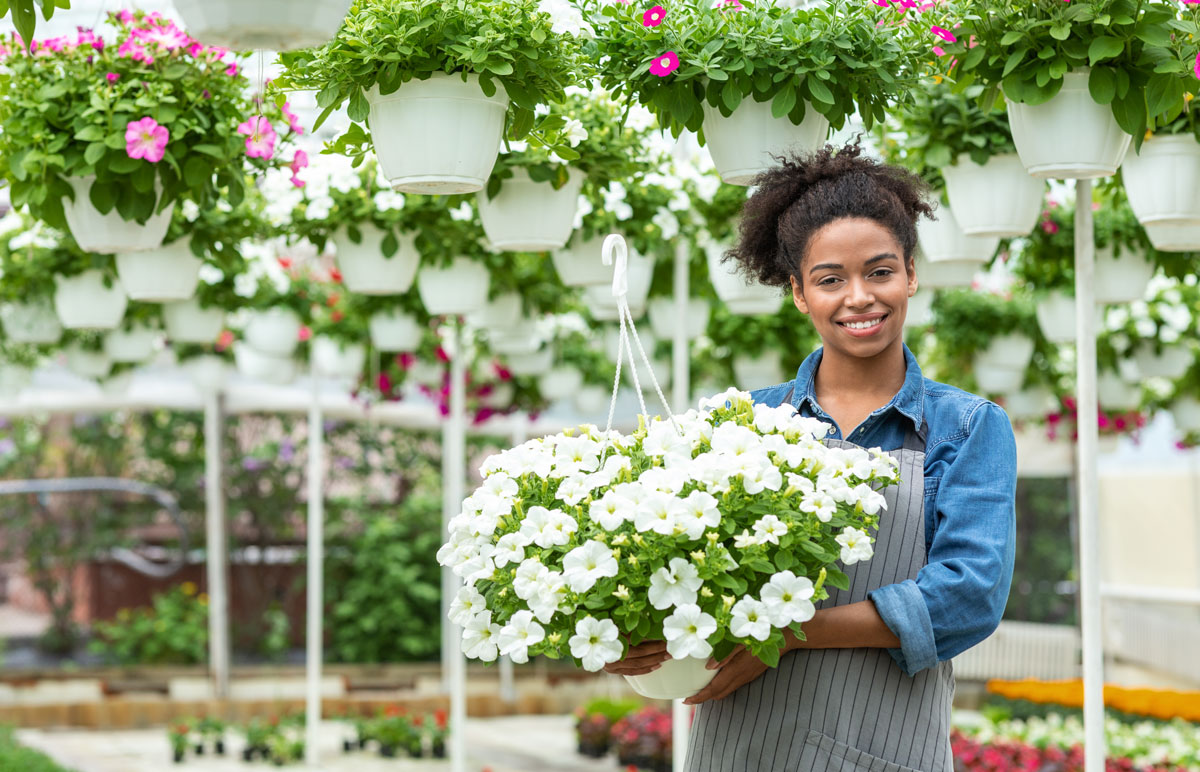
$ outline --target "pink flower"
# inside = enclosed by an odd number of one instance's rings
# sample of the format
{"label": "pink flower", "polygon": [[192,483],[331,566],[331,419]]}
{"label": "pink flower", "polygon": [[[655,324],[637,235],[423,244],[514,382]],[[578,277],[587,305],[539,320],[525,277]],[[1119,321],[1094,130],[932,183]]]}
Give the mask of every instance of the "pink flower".
{"label": "pink flower", "polygon": [[148,53],[145,47],[131,38],[120,45],[118,49],[118,56],[132,58],[133,60],[142,62],[148,65],[152,64],[154,60],[153,56]]}
{"label": "pink flower", "polygon": [[298,336],[298,340],[302,342],[309,340],[312,336],[312,331],[308,326],[302,325],[299,330]]}
{"label": "pink flower", "polygon": [[304,134],[304,130],[303,126],[300,122],[298,116],[290,111],[290,102],[285,101],[281,109],[282,113],[287,120],[289,124],[290,129],[298,135]]}
{"label": "pink flower", "polygon": [[1051,220],[1044,220],[1041,224],[1043,231],[1048,234],[1054,234],[1058,232],[1059,226]]}
{"label": "pink flower", "polygon": [[138,121],[132,121],[127,124],[125,137],[127,154],[132,159],[144,159],[153,163],[160,161],[164,156],[166,146],[169,140],[169,132],[167,128],[158,124],[155,120],[149,117],[145,117]]}
{"label": "pink flower", "polygon": [[309,165],[308,157],[305,151],[301,150],[297,150],[292,161],[289,166],[293,173],[291,180],[292,184],[297,188],[301,188],[305,186],[305,181],[299,179],[298,175],[299,171]]}
{"label": "pink flower", "polygon": [[78,35],[76,45],[81,46],[91,46],[98,51],[102,51],[104,46],[104,41],[91,30],[80,27],[78,30]]}
{"label": "pink flower", "polygon": [[225,74],[231,77],[237,76],[238,72],[238,65],[235,63],[230,63],[226,69]]}
{"label": "pink flower", "polygon": [[157,44],[168,51],[172,51],[188,46],[192,41],[190,37],[170,21],[164,25],[134,30],[132,34],[133,38],[146,43]]}
{"label": "pink flower", "polygon": [[203,45],[198,41],[193,41],[187,48],[188,53],[193,57],[197,57],[205,50]]}
{"label": "pink flower", "polygon": [[653,74],[660,77],[664,77],[675,71],[679,66],[679,60],[675,52],[670,51],[656,58],[654,62],[650,65],[649,71]]}
{"label": "pink flower", "polygon": [[643,16],[643,25],[647,27],[654,27],[661,24],[665,15],[665,9],[660,5],[656,5],[645,12]]}
{"label": "pink flower", "polygon": [[118,20],[123,24],[128,25],[134,21],[134,16],[132,11],[128,9],[124,9],[116,14]]}
{"label": "pink flower", "polygon": [[946,52],[939,46],[933,46],[931,50],[939,57],[944,56]]}
{"label": "pink flower", "polygon": [[1197,78],[1200,79],[1200,51],[1198,51],[1196,57],[1194,67],[1194,73]]}
{"label": "pink flower", "polygon": [[953,43],[957,42],[957,38],[949,31],[941,27],[935,25],[931,27],[931,31],[936,35],[947,42]]}
{"label": "pink flower", "polygon": [[105,77],[109,83],[114,83],[118,80],[120,76],[116,73],[112,72],[108,72]]}
{"label": "pink flower", "polygon": [[237,130],[239,134],[243,134],[247,136],[246,142],[247,156],[268,159],[274,156],[274,145],[277,135],[269,121],[264,116],[254,116],[239,125]]}
{"label": "pink flower", "polygon": [[723,11],[731,9],[740,11],[746,9],[739,0],[717,0],[715,7],[720,7]]}

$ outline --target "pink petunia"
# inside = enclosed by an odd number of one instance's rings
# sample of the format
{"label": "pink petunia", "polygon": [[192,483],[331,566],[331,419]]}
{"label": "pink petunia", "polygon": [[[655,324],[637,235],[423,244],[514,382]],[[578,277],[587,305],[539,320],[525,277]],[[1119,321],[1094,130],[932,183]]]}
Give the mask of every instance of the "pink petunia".
{"label": "pink petunia", "polygon": [[940,57],[945,55],[945,51],[939,46],[933,46],[931,50],[936,55]]}
{"label": "pink petunia", "polygon": [[153,163],[160,161],[164,156],[166,146],[169,140],[169,132],[167,128],[158,124],[155,120],[149,117],[145,117],[138,121],[132,121],[127,124],[125,137],[127,154],[132,159],[143,159]]}
{"label": "pink petunia", "polygon": [[931,27],[931,31],[936,35],[947,42],[953,43],[958,41],[955,35],[949,31],[941,27],[935,25]]}
{"label": "pink petunia", "polygon": [[274,146],[277,136],[275,131],[268,120],[262,116],[254,116],[238,126],[237,132],[247,136],[246,143],[247,157],[258,157],[266,159],[272,158],[275,150]]}
{"label": "pink petunia", "polygon": [[302,325],[299,330],[298,335],[298,340],[302,342],[309,340],[312,336],[312,331],[308,326]]}
{"label": "pink petunia", "polygon": [[289,124],[290,129],[298,135],[301,135],[305,132],[303,126],[300,122],[298,116],[290,111],[290,102],[285,101],[281,109],[282,113],[287,120]]}
{"label": "pink petunia", "polygon": [[237,76],[238,72],[238,65],[235,63],[230,63],[226,69],[225,74],[231,77]]}
{"label": "pink petunia", "polygon": [[105,77],[109,83],[114,83],[118,80],[120,76],[116,73],[112,72],[108,72]]}
{"label": "pink petunia", "polygon": [[306,168],[309,164],[309,160],[306,152],[302,150],[296,150],[293,160],[289,165],[289,167],[294,173],[298,173],[301,169]]}
{"label": "pink petunia", "polygon": [[660,77],[664,77],[675,71],[679,66],[679,59],[675,52],[669,51],[658,57],[654,61],[650,66],[649,71],[653,74]]}
{"label": "pink petunia", "polygon": [[665,9],[660,5],[656,5],[646,11],[643,16],[643,25],[647,27],[654,27],[661,24],[665,16]]}
{"label": "pink petunia", "polygon": [[168,51],[173,51],[188,46],[192,41],[190,37],[169,21],[166,25],[152,26],[148,28],[136,29],[132,32],[132,37],[145,43],[157,44]]}
{"label": "pink petunia", "polygon": [[720,7],[722,11],[733,9],[739,11],[746,10],[745,8],[739,0],[717,0],[714,7]]}
{"label": "pink petunia", "polygon": [[1059,226],[1053,220],[1046,220],[1041,223],[1042,230],[1048,234],[1054,234],[1058,232]]}
{"label": "pink petunia", "polygon": [[118,55],[122,57],[127,57],[148,65],[153,64],[154,58],[146,49],[146,47],[132,39],[123,42],[118,49]]}
{"label": "pink petunia", "polygon": [[1196,77],[1200,80],[1200,51],[1198,51],[1195,61],[1194,68],[1194,72]]}
{"label": "pink petunia", "polygon": [[193,41],[187,48],[188,53],[193,57],[197,57],[206,50],[203,45],[198,41]]}
{"label": "pink petunia", "polygon": [[104,43],[103,39],[95,34],[93,30],[79,27],[76,45],[81,46],[90,46],[98,51],[102,51],[104,47]]}
{"label": "pink petunia", "polygon": [[134,15],[132,11],[128,9],[125,9],[117,13],[117,19],[123,24],[128,25],[134,21]]}

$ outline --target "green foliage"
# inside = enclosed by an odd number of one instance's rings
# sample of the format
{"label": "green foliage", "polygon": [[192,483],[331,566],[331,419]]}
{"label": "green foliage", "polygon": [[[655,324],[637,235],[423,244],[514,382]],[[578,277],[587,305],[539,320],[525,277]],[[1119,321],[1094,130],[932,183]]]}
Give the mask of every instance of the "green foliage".
{"label": "green foliage", "polygon": [[642,702],[637,699],[614,699],[599,698],[588,701],[582,708],[580,712],[585,716],[596,714],[603,715],[612,724],[642,707]]}
{"label": "green foliage", "polygon": [[995,337],[1011,333],[1023,334],[1035,341],[1035,355],[1050,352],[1051,347],[1041,335],[1036,319],[1033,298],[1026,293],[1010,295],[956,288],[937,292],[933,305],[932,344],[924,350],[921,361],[927,376],[973,392],[977,390],[972,373],[974,355],[986,349]]}
{"label": "green foliage", "polygon": [[108,283],[116,278],[115,262],[112,256],[86,252],[82,250],[68,232],[56,230],[22,213],[12,229],[0,235],[0,301],[23,302],[51,298],[55,290],[55,277],[77,275],[91,269],[102,270]]}
{"label": "green foliage", "polygon": [[70,9],[70,0],[0,0],[0,18],[12,13],[12,22],[19,36],[25,41],[29,41],[33,39],[37,19],[35,7],[40,8],[44,19],[48,21],[53,15],[56,9]]}
{"label": "green foliage", "polygon": [[48,757],[38,752],[20,745],[15,741],[12,727],[0,727],[0,770],[15,772],[72,772],[55,763]]}
{"label": "green foliage", "polygon": [[208,626],[208,603],[206,595],[197,595],[195,585],[186,582],[154,597],[151,609],[121,610],[114,621],[93,623],[93,631],[96,637],[90,647],[95,652],[121,664],[194,664],[204,662],[207,656]]}

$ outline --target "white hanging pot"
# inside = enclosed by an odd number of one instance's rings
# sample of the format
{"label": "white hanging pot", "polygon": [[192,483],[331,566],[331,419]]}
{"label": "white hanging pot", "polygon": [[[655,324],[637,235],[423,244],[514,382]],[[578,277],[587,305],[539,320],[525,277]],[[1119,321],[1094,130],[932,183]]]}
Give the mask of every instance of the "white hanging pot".
{"label": "white hanging pot", "polygon": [[562,283],[567,287],[611,286],[614,267],[604,265],[601,256],[602,238],[597,237],[584,241],[581,232],[576,231],[571,237],[565,246],[551,251],[551,258],[555,269]]}
{"label": "white hanging pot", "polygon": [[520,294],[515,292],[503,293],[492,299],[487,301],[483,307],[471,312],[467,316],[467,320],[475,327],[486,330],[497,328],[510,328],[516,326],[522,319],[522,300]]}
{"label": "white hanging pot", "polygon": [[985,394],[1001,394],[1014,392],[1020,389],[1024,381],[1025,371],[995,365],[988,362],[981,355],[976,355],[973,364],[973,373],[977,384],[981,392]]}
{"label": "white hanging pot", "polygon": [[1165,223],[1151,223],[1144,226],[1152,245],[1157,249],[1163,251],[1189,251],[1200,250],[1200,225],[1184,225]]}
{"label": "white hanging pot", "polygon": [[480,191],[476,194],[481,223],[488,240],[494,249],[509,251],[539,251],[560,249],[566,245],[571,236],[580,194],[586,177],[579,169],[569,168],[568,181],[561,189],[555,190],[550,182],[534,182],[525,169],[514,169],[512,177],[503,181],[501,188],[495,197],[489,200],[486,191]]}
{"label": "white hanging pot", "polygon": [[120,397],[127,394],[132,383],[133,376],[132,372],[125,371],[104,379],[100,385],[103,392],[110,397]]}
{"label": "white hanging pot", "polygon": [[521,354],[527,354],[536,351],[541,344],[536,325],[530,319],[520,319],[515,325],[491,328],[487,330],[488,343],[492,351],[500,355]]}
{"label": "white hanging pot", "polygon": [[949,207],[942,207],[937,213],[939,220],[919,219],[917,225],[919,247],[928,262],[935,263],[953,261],[963,261],[981,264],[987,263],[993,256],[999,244],[999,237],[967,236],[959,226],[954,213]]}
{"label": "white hanging pot", "polygon": [[547,347],[540,350],[526,354],[515,354],[506,356],[508,369],[513,375],[524,377],[540,376],[550,371],[553,364],[553,351]]}
{"label": "white hanging pot", "polygon": [[739,389],[747,390],[780,383],[785,379],[779,352],[767,352],[758,356],[739,355],[734,357],[732,363],[736,384]]}
{"label": "white hanging pot", "polygon": [[1115,452],[1118,448],[1120,439],[1118,435],[1101,435],[1098,437],[1097,452],[1101,454],[1107,454]]}
{"label": "white hanging pot", "polygon": [[959,226],[965,234],[973,236],[990,236],[1004,238],[1025,236],[1035,227],[1042,205],[1045,183],[1029,175],[1017,154],[1011,153],[992,156],[982,165],[975,163],[967,153],[959,154],[956,164],[940,168],[946,183],[947,195]]}
{"label": "white hanging pot", "polygon": [[174,4],[189,35],[208,45],[216,45],[235,50],[256,50],[285,51],[322,45],[336,34],[350,6],[350,0],[174,0]]}
{"label": "white hanging pot", "polygon": [[1049,438],[1043,427],[1033,426],[1014,431],[1017,454],[1018,475],[1025,477],[1069,476],[1074,474],[1075,446],[1068,437]]}
{"label": "white hanging pot", "polygon": [[1121,164],[1132,138],[1119,127],[1109,106],[1096,103],[1088,90],[1089,68],[1065,73],[1060,92],[1043,104],[1030,105],[1007,99],[1007,109],[1014,142],[1021,160],[1029,174],[1038,178],[1073,179],[1089,179],[1113,175]]}
{"label": "white hanging pot", "polygon": [[22,389],[28,386],[32,379],[32,371],[26,367],[9,363],[0,363],[0,397],[8,399],[15,399]]}
{"label": "white hanging pot", "polygon": [[439,386],[443,381],[447,369],[439,362],[422,360],[418,359],[408,368],[408,377],[412,382],[433,387]]}
{"label": "white hanging pot", "polygon": [[[632,316],[636,319],[644,315],[654,266],[653,259],[641,255],[630,247],[628,254],[627,272],[628,290],[626,297]],[[591,286],[584,288],[583,297],[585,303],[595,318],[602,321],[614,321],[619,319],[617,308],[617,298],[612,295],[611,282],[605,286]]]}
{"label": "white hanging pot", "polygon": [[314,367],[319,374],[334,378],[356,380],[361,375],[365,362],[365,347],[361,344],[343,342],[328,336],[319,335],[313,337],[311,345],[311,354]]}
{"label": "white hanging pot", "polygon": [[1139,409],[1141,402],[1141,389],[1123,380],[1118,374],[1111,372],[1103,372],[1098,375],[1097,382],[1098,401],[1101,408],[1110,410],[1129,411]]}
{"label": "white hanging pot", "polygon": [[1190,396],[1179,397],[1171,404],[1170,411],[1173,416],[1176,429],[1183,432],[1200,432],[1200,400]]}
{"label": "white hanging pot", "polygon": [[683,699],[693,696],[710,683],[717,671],[706,669],[707,658],[692,657],[666,659],[657,669],[647,674],[624,677],[634,691],[648,699]]}
{"label": "white hanging pot", "polygon": [[456,315],[467,314],[481,308],[486,304],[490,280],[488,269],[483,265],[465,257],[456,257],[448,268],[425,266],[418,271],[417,288],[422,302],[428,313],[435,316],[445,314]]}
{"label": "white hanging pot", "polygon": [[405,293],[411,288],[420,260],[415,244],[415,235],[408,233],[399,233],[399,248],[391,257],[384,256],[382,244],[388,233],[370,223],[362,223],[358,227],[362,235],[361,243],[355,244],[350,238],[346,228],[339,229],[333,237],[337,263],[345,286],[350,291],[366,295],[393,295]]}
{"label": "white hanging pot", "polygon": [[67,277],[59,276],[55,278],[57,287],[54,298],[55,309],[62,326],[69,329],[113,329],[120,323],[126,310],[127,299],[119,280],[113,280],[110,286],[105,286],[103,271],[90,269],[76,276]]}
{"label": "white hanging pot", "polygon": [[745,97],[727,119],[705,99],[702,105],[704,113],[703,129],[709,151],[720,176],[725,183],[746,186],[750,185],[753,178],[776,165],[770,154],[779,154],[792,149],[807,151],[816,150],[825,143],[830,123],[811,104],[807,106],[804,119],[798,127],[786,116],[776,119],[772,114],[772,100],[757,102],[751,97]]}
{"label": "white hanging pot", "polygon": [[233,344],[235,360],[238,371],[247,378],[277,385],[283,385],[291,382],[296,376],[296,361],[289,355],[277,355],[259,351],[253,346],[239,341]]}
{"label": "white hanging pot", "polygon": [[438,72],[423,80],[410,80],[389,95],[381,95],[377,85],[366,92],[370,108],[368,122],[379,164],[394,189],[407,193],[447,195],[476,192],[482,189],[490,176],[498,155],[509,100],[502,86],[493,80],[497,90],[491,98],[484,94],[477,75],[468,74],[465,83],[461,73],[452,75]]}
{"label": "white hanging pot", "polygon": [[946,260],[934,262],[925,259],[923,255],[917,255],[915,266],[920,285],[930,289],[961,287],[970,287],[974,281],[975,275],[981,268],[980,262],[972,260]]}
{"label": "white hanging pot", "polygon": [[1056,401],[1052,392],[1045,387],[1037,386],[1008,393],[1005,397],[1004,406],[1010,418],[1016,420],[1042,419],[1056,409]]}
{"label": "white hanging pot", "polygon": [[171,243],[146,251],[119,253],[116,257],[116,269],[122,285],[128,297],[133,300],[158,303],[187,300],[192,297],[198,284],[202,261],[191,252],[189,239],[181,238]]}
{"label": "white hanging pot", "polygon": [[[658,339],[673,340],[678,326],[675,299],[668,296],[651,298],[647,302],[647,309],[652,330]],[[708,301],[702,298],[687,298],[686,303],[684,334],[689,339],[694,339],[704,334],[708,327],[710,308]]]}
{"label": "white hanging pot", "polygon": [[[584,288],[582,298],[594,319],[598,321],[613,322],[620,320],[616,298],[612,296],[610,288],[593,286]],[[644,299],[641,303],[635,303],[630,299],[630,312],[634,319],[640,319],[646,313],[646,307]]]}
{"label": "white hanging pot", "polygon": [[1193,360],[1193,354],[1189,347],[1182,344],[1164,346],[1161,353],[1156,353],[1153,342],[1143,341],[1134,350],[1134,357],[1139,371],[1143,377],[1161,377],[1173,380],[1182,377],[1191,365]]}
{"label": "white hanging pot", "polygon": [[221,390],[227,381],[229,369],[225,361],[220,357],[213,355],[200,355],[189,359],[182,363],[183,368],[196,388],[203,394],[210,394]]}
{"label": "white hanging pot", "polygon": [[1070,343],[1076,341],[1076,304],[1073,296],[1062,290],[1055,290],[1050,292],[1037,303],[1035,311],[1039,326],[1046,339],[1053,343]]}
{"label": "white hanging pot", "polygon": [[1130,205],[1139,222],[1144,225],[1155,223],[1200,226],[1200,144],[1192,133],[1174,135],[1155,135],[1146,140],[1138,151],[1127,154],[1122,165],[1122,174]]}
{"label": "white hanging pot", "polygon": [[416,319],[412,315],[395,310],[375,312],[368,320],[369,333],[373,346],[381,351],[392,352],[408,352],[415,351],[420,343],[422,330]]}
{"label": "white hanging pot", "polygon": [[206,344],[216,341],[220,335],[225,323],[225,312],[219,308],[203,308],[196,298],[188,300],[163,304],[164,324],[168,337],[172,342]]}
{"label": "white hanging pot", "polygon": [[[620,342],[620,331],[618,326],[610,326],[605,329],[604,340],[605,353],[611,363],[616,364],[618,357]],[[638,330],[638,338],[642,347],[648,357],[653,357],[658,341],[657,336],[651,331]],[[631,332],[627,330],[626,352],[622,358],[624,365],[628,364],[628,352],[632,349],[635,360],[640,357],[636,343]]]}
{"label": "white hanging pot", "polygon": [[494,385],[491,391],[480,399],[481,404],[486,407],[497,410],[503,410],[511,405],[515,390],[512,384],[508,382],[502,382]]}
{"label": "white hanging pot", "polygon": [[12,303],[0,304],[0,324],[6,337],[14,343],[51,345],[57,343],[62,335],[62,327],[50,301],[41,300],[27,303]]}
{"label": "white hanging pot", "polygon": [[583,383],[582,373],[575,367],[567,365],[561,365],[552,368],[538,378],[538,388],[543,397],[551,401],[555,401],[572,397],[579,390]]}
{"label": "white hanging pot", "polygon": [[[1031,360],[1034,349],[1034,340],[1020,333],[1010,333],[992,338],[988,348],[977,354],[976,358],[987,365],[1018,371],[1023,375]],[[1013,391],[1016,389],[1006,389],[1000,391]]]}
{"label": "white hanging pot", "polygon": [[783,293],[781,288],[764,285],[756,281],[749,281],[739,272],[737,263],[732,260],[725,263],[721,262],[722,256],[727,249],[725,245],[711,243],[704,246],[710,279],[718,296],[732,313],[740,315],[753,315],[775,313],[780,309]]}
{"label": "white hanging pot", "polygon": [[125,363],[138,363],[146,361],[153,356],[156,342],[159,336],[159,332],[143,325],[135,325],[128,329],[116,329],[109,332],[105,335],[103,344],[105,352],[114,362]]}
{"label": "white hanging pot", "polygon": [[[289,358],[298,345],[301,326],[301,321],[297,314],[289,309],[277,307],[253,311],[244,329],[245,342],[259,353],[279,358]],[[289,382],[293,379],[289,377],[285,382]]]}
{"label": "white hanging pot", "polygon": [[[86,251],[107,254],[114,254],[147,250],[161,246],[170,224],[174,206],[151,216],[144,225],[123,219],[115,207],[106,214],[101,214],[90,201],[89,194],[95,176],[66,178],[75,193],[74,203],[64,197],[62,202],[64,213],[70,232],[80,247]],[[155,177],[155,190],[157,195],[161,195],[161,182]]]}
{"label": "white hanging pot", "polygon": [[1127,246],[1119,257],[1115,256],[1112,247],[1095,250],[1095,301],[1100,304],[1123,303],[1142,299],[1146,289],[1155,271],[1155,266],[1141,251],[1133,252]]}
{"label": "white hanging pot", "polygon": [[918,327],[924,327],[932,322],[932,306],[934,298],[934,292],[931,288],[923,291],[919,290],[909,298],[906,315],[903,326],[907,328]]}
{"label": "white hanging pot", "polygon": [[113,362],[106,353],[86,350],[76,344],[65,348],[66,365],[69,370],[80,377],[90,379],[100,379],[106,377],[112,368]]}
{"label": "white hanging pot", "polygon": [[585,415],[594,415],[603,412],[610,402],[610,393],[605,389],[598,386],[584,386],[575,392],[574,400],[575,408]]}
{"label": "white hanging pot", "polygon": [[[661,358],[651,358],[654,377],[656,377],[659,388],[663,390],[665,396],[672,379],[672,369],[670,360]],[[640,390],[647,393],[654,393],[655,389],[654,381],[651,376],[651,371],[640,357],[635,354],[636,373]],[[634,382],[626,361],[622,370],[622,375],[631,386]],[[648,349],[647,354],[653,356]]]}

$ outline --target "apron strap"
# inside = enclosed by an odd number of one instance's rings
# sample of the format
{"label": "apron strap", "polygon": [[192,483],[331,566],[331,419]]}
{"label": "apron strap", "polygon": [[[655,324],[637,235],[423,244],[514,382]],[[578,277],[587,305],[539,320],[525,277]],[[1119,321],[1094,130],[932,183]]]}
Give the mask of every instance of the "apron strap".
{"label": "apron strap", "polygon": [[[906,428],[905,437],[901,448],[907,450],[912,450],[924,453],[926,449],[926,445],[928,434],[928,423],[923,417],[921,426],[919,430],[914,430],[910,424],[906,424]],[[794,393],[794,385],[787,393],[783,399],[781,404],[790,402]]]}

